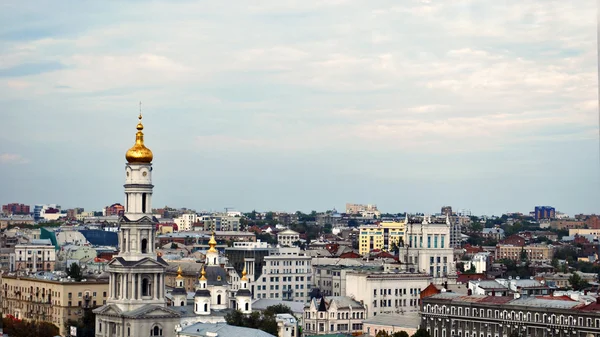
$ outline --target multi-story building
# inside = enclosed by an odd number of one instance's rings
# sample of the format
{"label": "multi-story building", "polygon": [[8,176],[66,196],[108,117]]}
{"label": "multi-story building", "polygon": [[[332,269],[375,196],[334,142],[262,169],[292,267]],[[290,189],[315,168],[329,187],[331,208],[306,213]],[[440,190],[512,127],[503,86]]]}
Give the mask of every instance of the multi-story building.
{"label": "multi-story building", "polygon": [[2,213],[9,215],[15,214],[18,215],[26,215],[30,214],[30,207],[31,206],[22,204],[16,203],[10,203],[12,204],[2,205]]}
{"label": "multi-story building", "polygon": [[346,292],[346,274],[350,272],[358,272],[362,271],[371,272],[379,272],[383,271],[382,265],[372,266],[362,266],[364,265],[356,266],[332,265],[315,265],[313,260],[313,278],[315,286],[320,290],[322,295],[329,296],[343,296]]}
{"label": "multi-story building", "polygon": [[529,261],[547,261],[552,260],[554,253],[554,248],[552,245],[540,244],[535,244],[527,245],[522,247],[517,245],[507,244],[499,244],[496,248],[496,253],[495,260],[508,259],[516,261],[521,261],[525,257]]}
{"label": "multi-story building", "polygon": [[125,211],[125,207],[119,203],[116,203],[111,205],[104,208],[104,212],[103,213],[104,216],[123,216]]}
{"label": "multi-story building", "polygon": [[380,314],[396,314],[409,311],[417,311],[420,300],[420,292],[428,286],[432,280],[429,274],[398,272],[348,272],[346,275],[346,292],[343,296],[349,296],[365,305],[367,318]]}
{"label": "multi-story building", "polygon": [[381,222],[377,224],[360,226],[359,254],[364,255],[375,249],[384,250],[386,251],[391,249],[394,243],[398,246],[401,246],[404,239],[406,223],[406,219],[404,222],[395,222],[391,221]]}
{"label": "multi-story building", "polygon": [[538,221],[542,219],[554,219],[556,216],[556,212],[554,207],[548,206],[536,206],[534,211],[535,215],[534,216],[536,221]]}
{"label": "multi-story building", "polygon": [[202,223],[203,230],[208,231],[239,231],[240,227],[240,221],[241,217],[237,216],[233,216],[226,214],[215,214],[213,215],[204,215],[199,219]]}
{"label": "multi-story building", "polygon": [[293,244],[300,240],[300,238],[299,233],[294,231],[290,229],[286,229],[276,234],[278,235],[277,236],[277,242],[282,246],[286,246],[290,247],[295,245]]}
{"label": "multi-story building", "polygon": [[489,268],[491,263],[490,258],[490,252],[479,252],[474,255],[471,260],[464,263],[464,270],[467,271],[474,269],[474,272],[478,274],[486,272]]}
{"label": "multi-story building", "polygon": [[581,236],[588,235],[592,235],[597,237],[600,236],[600,229],[582,228],[573,228],[569,229],[569,236],[573,236],[577,235]]}
{"label": "multi-story building", "polygon": [[445,216],[452,216],[453,214],[452,207],[450,206],[443,206],[441,209],[441,214]]}
{"label": "multi-story building", "polygon": [[55,247],[49,239],[34,239],[29,243],[15,245],[14,260],[11,257],[11,262],[14,261],[14,265],[11,266],[11,271],[27,271],[31,272],[44,271],[54,271],[56,260],[56,254]]}
{"label": "multi-story building", "polygon": [[5,229],[9,225],[31,225],[35,224],[35,222],[34,218],[30,215],[9,215],[5,216],[0,216],[0,229]]}
{"label": "multi-story building", "polygon": [[[264,298],[288,301],[305,302],[308,300],[312,284],[312,278],[311,257],[303,254],[298,247],[293,247],[289,248],[279,248],[277,252],[264,257],[264,266],[262,270],[262,274],[256,278],[254,282],[250,281],[251,289],[254,285],[254,298]],[[254,269],[253,264],[248,261],[247,270]]]}
{"label": "multi-story building", "polygon": [[304,311],[304,325],[303,334],[308,335],[343,334],[349,334],[362,333],[363,326],[362,322],[366,317],[366,306],[349,297],[341,296],[343,297],[323,297],[319,299],[313,298],[310,302],[306,304]]}
{"label": "multi-story building", "polygon": [[381,214],[376,205],[369,204],[365,205],[361,204],[354,204],[346,203],[346,214],[355,215],[359,215],[364,218],[380,218]]}
{"label": "multi-story building", "polygon": [[65,323],[69,320],[77,320],[82,317],[84,309],[97,307],[105,303],[107,298],[107,293],[109,288],[107,279],[95,279],[89,278],[79,282],[60,278],[51,273],[45,273],[29,277],[9,275],[4,275],[0,281],[0,286],[2,293],[2,316],[11,315],[19,319],[49,322],[57,326],[62,336],[68,336]]}
{"label": "multi-story building", "polygon": [[399,260],[405,264],[406,271],[414,271],[431,275],[436,283],[440,283],[446,280],[446,278],[456,278],[456,271],[454,259],[454,250],[450,245],[450,222],[447,216],[445,222],[432,222],[430,217],[425,217],[420,223],[412,221],[406,225],[405,232],[405,246],[400,249],[399,254]]}
{"label": "multi-story building", "polygon": [[[247,276],[252,282],[263,273],[263,269],[265,258],[273,253],[276,253],[277,249],[270,246],[265,242],[258,241],[256,242],[234,242],[232,247],[225,248],[225,255],[227,258],[229,263],[240,276],[245,266],[247,267]],[[255,294],[254,283],[250,283],[250,291]]]}
{"label": "multi-story building", "polygon": [[544,337],[548,336],[563,337],[571,336],[578,337],[598,336],[600,332],[600,299],[596,302],[588,304],[577,301],[535,296],[516,298],[479,295],[465,296],[459,293],[445,292],[426,297],[422,300],[421,319],[421,327],[426,329],[431,336],[446,337],[454,336],[469,337],[505,336],[514,335],[533,337]]}
{"label": "multi-story building", "polygon": [[198,217],[196,213],[186,213],[188,214],[183,214],[179,217],[174,219],[174,222],[177,226],[179,231],[191,231],[192,229],[192,225],[198,221]]}
{"label": "multi-story building", "polygon": [[278,337],[298,337],[298,321],[293,315],[289,314],[276,314],[276,320],[278,328]]}
{"label": "multi-story building", "polygon": [[460,248],[463,242],[462,235],[462,231],[463,225],[465,218],[461,216],[449,216],[448,218],[450,221],[450,247],[455,248]]}

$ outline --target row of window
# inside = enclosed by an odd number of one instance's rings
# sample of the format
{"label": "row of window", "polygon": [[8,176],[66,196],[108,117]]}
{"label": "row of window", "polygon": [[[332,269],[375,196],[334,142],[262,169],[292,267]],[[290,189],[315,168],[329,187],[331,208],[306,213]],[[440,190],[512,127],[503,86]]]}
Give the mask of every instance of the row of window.
{"label": "row of window", "polygon": [[[357,324],[352,324],[352,330],[349,330],[349,325],[347,324],[330,324],[330,328],[329,332],[339,332],[358,331],[362,331],[363,325],[362,323],[355,323]],[[306,330],[311,331],[315,331],[315,327],[316,327],[314,323],[306,323]],[[325,332],[325,323],[319,323],[318,328],[319,328],[318,332]]]}
{"label": "row of window", "polygon": [[[300,299],[304,298],[305,293],[303,292],[296,292],[295,294],[295,298],[300,298]],[[269,298],[273,299],[274,298],[279,298],[279,293],[270,293],[269,296]],[[267,298],[267,294],[265,293],[257,293],[256,296],[258,298]],[[285,294],[281,296],[287,298],[291,297],[291,295],[289,296],[285,296]]]}
{"label": "row of window", "polygon": [[[375,300],[373,302],[373,307],[378,307],[378,302],[380,307],[394,307],[407,306],[407,301],[406,299],[402,300],[396,299],[394,303],[396,305],[392,305],[392,301],[391,299],[387,300],[384,299],[379,301]],[[410,307],[419,305],[418,304],[418,300],[416,299],[410,299],[408,303]]]}
{"label": "row of window", "polygon": [[[283,260],[285,261],[269,261],[269,266],[281,266],[279,265],[286,266],[290,266],[294,265],[293,262],[295,262],[295,265],[298,266],[310,266],[310,261],[287,261]],[[279,263],[282,262],[281,264]]]}
{"label": "row of window", "polygon": [[[397,288],[395,289],[394,290],[394,295],[397,296],[402,295],[406,295],[407,293],[407,289],[405,288]],[[382,295],[392,295],[392,288],[381,288],[383,289],[379,289],[379,294]],[[421,288],[410,288],[409,290],[409,294],[417,296],[416,295],[420,294],[421,290]],[[377,297],[378,293],[378,289],[373,289],[373,293],[374,297]]]}
{"label": "row of window", "polygon": [[[471,317],[502,319],[533,322],[542,323],[568,325],[572,325],[577,324],[582,326],[585,321],[586,326],[600,328],[600,318],[592,319],[593,318],[576,317],[563,315],[549,314],[545,314],[518,311],[520,312],[503,310],[481,309],[473,308],[472,310],[469,308],[464,308],[464,316]],[[453,306],[449,308],[446,306],[431,305],[429,304],[423,308],[425,313],[433,313],[445,315],[454,315],[463,316],[463,308]]]}
{"label": "row of window", "polygon": [[[337,315],[337,320],[344,319],[364,319],[364,312],[360,311],[359,312],[355,311],[353,312],[330,312],[329,314],[329,318],[331,319],[335,319]],[[325,317],[325,312],[312,312],[308,311],[306,312],[305,313],[305,318],[310,319],[317,319],[317,313],[319,317],[319,319],[324,319]]]}

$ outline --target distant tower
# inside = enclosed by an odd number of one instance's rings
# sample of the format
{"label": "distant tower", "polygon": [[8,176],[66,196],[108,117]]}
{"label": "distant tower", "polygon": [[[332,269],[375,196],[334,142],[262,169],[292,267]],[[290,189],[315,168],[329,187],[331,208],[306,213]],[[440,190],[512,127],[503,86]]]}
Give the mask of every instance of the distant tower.
{"label": "distant tower", "polygon": [[251,299],[252,295],[248,288],[248,280],[246,276],[247,275],[246,271],[246,267],[243,268],[241,281],[240,288],[236,293],[236,305],[238,310],[245,314],[248,314],[252,312],[251,303]]}
{"label": "distant tower", "polygon": [[207,280],[205,276],[206,274],[204,265],[201,272],[201,277],[199,278],[199,282],[196,288],[196,291],[194,299],[194,313],[198,315],[210,315],[211,311],[211,294],[207,287]]}
{"label": "distant tower", "polygon": [[180,266],[179,267],[177,273],[178,274],[176,278],[176,285],[175,290],[174,288],[172,292],[173,298],[173,305],[176,306],[185,306],[187,303],[187,292],[184,285],[184,279],[182,275],[182,270]]}

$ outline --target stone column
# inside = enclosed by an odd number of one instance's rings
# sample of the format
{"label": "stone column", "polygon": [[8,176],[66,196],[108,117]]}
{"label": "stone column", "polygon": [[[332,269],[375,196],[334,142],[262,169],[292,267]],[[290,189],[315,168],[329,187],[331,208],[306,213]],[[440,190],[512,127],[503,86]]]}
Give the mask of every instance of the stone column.
{"label": "stone column", "polygon": [[157,299],[158,298],[157,295],[158,288],[157,285],[158,282],[157,281],[158,278],[156,272],[153,276],[153,281],[154,279],[153,286],[153,291],[154,289],[152,296],[153,294],[153,299]]}
{"label": "stone column", "polygon": [[111,286],[109,287],[108,298],[108,299],[112,299],[113,295],[113,291],[112,287],[114,283],[113,280],[112,274],[109,274],[109,283]]}

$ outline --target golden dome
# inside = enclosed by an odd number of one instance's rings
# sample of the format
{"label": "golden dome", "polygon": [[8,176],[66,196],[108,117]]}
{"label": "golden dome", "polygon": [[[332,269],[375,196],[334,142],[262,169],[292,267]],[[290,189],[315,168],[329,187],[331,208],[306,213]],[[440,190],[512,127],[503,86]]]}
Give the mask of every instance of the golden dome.
{"label": "golden dome", "polygon": [[182,275],[182,270],[180,265],[177,271],[177,279],[181,279],[183,278]]}
{"label": "golden dome", "polygon": [[217,243],[215,239],[214,233],[213,231],[210,239],[208,243],[210,247],[208,251],[209,252],[217,252],[216,248],[214,247],[218,244]]}
{"label": "golden dome", "polygon": [[247,281],[247,276],[246,278],[247,272],[246,273],[246,268],[244,265],[244,268],[242,272],[242,276],[241,280],[243,281]]}
{"label": "golden dome", "polygon": [[141,112],[138,118],[139,122],[136,128],[137,128],[136,139],[135,145],[126,152],[126,160],[130,163],[151,163],[153,156],[152,151],[144,145],[144,136],[142,131],[144,127],[141,121],[142,117]]}
{"label": "golden dome", "polygon": [[204,265],[202,268],[200,281],[205,281],[207,280],[205,276],[206,274],[204,267]]}

